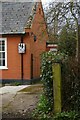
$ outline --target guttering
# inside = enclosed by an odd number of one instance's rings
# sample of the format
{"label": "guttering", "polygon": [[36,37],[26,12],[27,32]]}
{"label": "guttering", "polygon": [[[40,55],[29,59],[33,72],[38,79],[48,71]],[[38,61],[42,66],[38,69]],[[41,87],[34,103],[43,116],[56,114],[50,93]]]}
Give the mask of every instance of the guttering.
{"label": "guttering", "polygon": [[0,33],[0,35],[25,35],[27,33],[25,32],[20,32],[22,33],[16,32],[17,33],[10,32],[12,33]]}

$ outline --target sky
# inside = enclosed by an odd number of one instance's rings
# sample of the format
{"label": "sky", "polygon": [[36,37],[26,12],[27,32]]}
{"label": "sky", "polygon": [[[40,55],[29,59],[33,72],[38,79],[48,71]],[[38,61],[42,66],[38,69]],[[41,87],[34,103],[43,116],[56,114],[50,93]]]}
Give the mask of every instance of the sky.
{"label": "sky", "polygon": [[51,2],[53,0],[42,0],[43,4],[45,4]]}
{"label": "sky", "polygon": [[48,3],[52,1],[53,2],[70,2],[71,1],[76,2],[80,2],[80,0],[42,0],[43,4]]}
{"label": "sky", "polygon": [[[44,4],[48,3],[52,1],[53,2],[66,2],[64,1],[71,2],[69,1],[79,2],[80,0],[41,0],[43,4]],[[13,2],[29,2],[36,1],[40,1],[38,0],[0,0],[2,2],[6,1]]]}

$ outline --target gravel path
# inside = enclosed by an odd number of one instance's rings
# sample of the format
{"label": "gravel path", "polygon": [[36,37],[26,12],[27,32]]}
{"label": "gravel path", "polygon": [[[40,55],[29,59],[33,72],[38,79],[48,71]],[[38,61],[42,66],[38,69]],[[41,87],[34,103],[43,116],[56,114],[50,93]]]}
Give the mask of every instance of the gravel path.
{"label": "gravel path", "polygon": [[32,112],[36,107],[37,104],[39,100],[39,96],[41,95],[40,90],[38,94],[38,92],[36,93],[32,92],[34,93],[26,92],[17,92],[16,94],[8,93],[0,95],[2,96],[2,120],[33,120],[32,117]]}
{"label": "gravel path", "polygon": [[20,94],[16,94],[14,97],[13,101],[11,101],[5,106],[3,106],[2,113],[2,118],[19,118],[17,119],[22,118],[27,118],[25,119],[31,118],[31,114],[33,110],[34,110],[37,104],[39,98],[39,94],[32,94],[22,93],[18,93]]}

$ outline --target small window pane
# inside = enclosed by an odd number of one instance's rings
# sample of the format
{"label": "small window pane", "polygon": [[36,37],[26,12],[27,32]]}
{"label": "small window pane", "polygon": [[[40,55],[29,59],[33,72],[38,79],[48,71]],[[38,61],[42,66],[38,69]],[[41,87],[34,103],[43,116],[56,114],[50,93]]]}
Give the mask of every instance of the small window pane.
{"label": "small window pane", "polygon": [[5,45],[5,41],[2,41],[2,45]]}
{"label": "small window pane", "polygon": [[3,60],[3,66],[5,66],[5,60]]}
{"label": "small window pane", "polygon": [[0,51],[0,57],[1,59],[1,54],[2,54]]}
{"label": "small window pane", "polygon": [[0,47],[2,45],[2,41],[0,41]]}
{"label": "small window pane", "polygon": [[0,51],[2,51],[2,46],[0,46]]}
{"label": "small window pane", "polygon": [[0,62],[0,66],[2,66],[1,63],[1,59]]}
{"label": "small window pane", "polygon": [[3,60],[0,59],[0,66],[3,66]]}
{"label": "small window pane", "polygon": [[2,58],[5,58],[5,52],[2,53]]}
{"label": "small window pane", "polygon": [[5,51],[5,46],[3,44],[2,49],[2,51]]}

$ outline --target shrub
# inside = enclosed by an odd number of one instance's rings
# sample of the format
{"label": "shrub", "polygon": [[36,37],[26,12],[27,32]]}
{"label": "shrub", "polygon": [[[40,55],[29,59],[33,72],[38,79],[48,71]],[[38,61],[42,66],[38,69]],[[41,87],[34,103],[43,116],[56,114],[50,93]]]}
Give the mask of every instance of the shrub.
{"label": "shrub", "polygon": [[48,103],[48,101],[46,97],[46,95],[45,97],[43,93],[40,97],[39,104],[38,102],[37,107],[33,113],[33,117],[38,119],[43,120],[45,119],[46,120],[52,117],[50,116],[51,114],[50,113],[51,109]]}
{"label": "shrub", "polygon": [[65,25],[62,29],[59,36],[59,40],[58,47],[60,52],[63,52],[69,56],[75,56],[76,54],[76,32],[73,30],[68,27],[70,26]]}
{"label": "shrub", "polygon": [[48,101],[48,103],[51,109],[53,109],[53,78],[54,76],[52,72],[52,63],[54,62],[58,62],[65,61],[63,60],[67,58],[67,56],[64,56],[66,55],[58,52],[58,53],[51,52],[47,52],[42,54],[41,68],[41,72],[42,82],[44,86],[44,94],[46,97]]}
{"label": "shrub", "polygon": [[80,119],[78,115],[75,111],[69,111],[71,112],[66,112],[58,113],[54,116],[52,120],[79,120]]}
{"label": "shrub", "polygon": [[75,58],[69,57],[68,60],[63,62],[62,65],[62,102],[63,110],[71,110],[80,111],[80,86],[79,88],[80,84],[78,78],[78,66],[77,62]]}
{"label": "shrub", "polygon": [[[38,117],[43,120],[44,119],[46,120],[51,117],[53,110],[54,112],[53,107],[53,103],[54,105],[53,100],[54,102],[53,97],[54,99],[53,92],[53,84],[54,74],[52,72],[52,64],[53,62],[57,62],[61,63],[62,73],[62,110],[65,111],[74,110],[78,112],[78,111],[80,107],[80,95],[79,88],[80,88],[78,83],[78,79],[77,68],[78,70],[77,61],[76,63],[75,59],[71,58],[66,55],[62,53],[56,52],[58,53],[51,52],[47,52],[42,54],[41,69],[41,74],[42,82],[44,87],[44,91],[42,97],[41,95],[40,100],[37,106],[36,110],[35,110],[33,115],[37,117]],[[53,120],[79,120],[80,119],[73,119],[74,115],[75,116],[74,112],[64,112],[57,115]],[[70,119],[69,116],[71,115],[72,115]],[[64,119],[62,117],[63,115],[64,117]],[[61,117],[59,118],[58,115]],[[66,117],[67,116],[69,117]]]}
{"label": "shrub", "polygon": [[41,65],[41,74],[42,82],[44,87],[44,91],[42,97],[41,95],[40,100],[36,109],[34,113],[34,116],[41,118],[47,118],[45,119],[49,118],[53,110],[53,100],[54,102],[53,97],[54,99],[53,94],[53,78],[52,67],[52,63],[55,62],[59,62],[64,61],[65,57],[66,58],[64,54],[60,53],[48,52],[46,52],[42,54]]}

